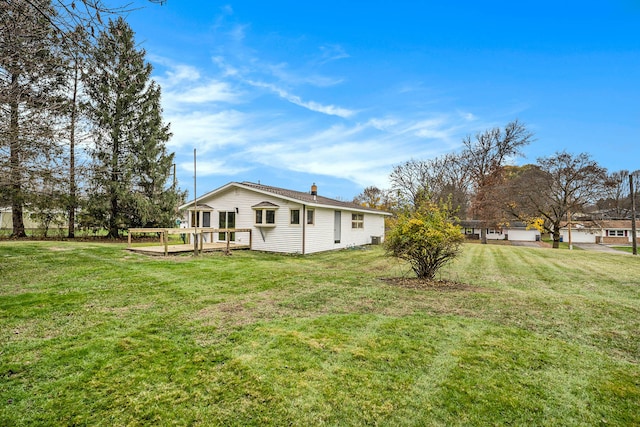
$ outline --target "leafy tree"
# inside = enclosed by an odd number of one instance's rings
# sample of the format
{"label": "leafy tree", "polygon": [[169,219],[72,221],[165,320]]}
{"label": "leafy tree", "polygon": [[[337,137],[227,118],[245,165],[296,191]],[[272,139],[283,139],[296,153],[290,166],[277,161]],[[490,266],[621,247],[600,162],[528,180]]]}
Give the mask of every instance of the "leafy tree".
{"label": "leafy tree", "polygon": [[533,140],[533,133],[528,130],[525,125],[517,120],[513,120],[502,129],[498,127],[477,134],[473,140],[468,135],[463,141],[465,148],[461,155],[465,163],[464,169],[472,185],[474,195],[472,203],[472,209],[475,217],[485,223],[482,228],[481,237],[482,243],[486,243],[486,222],[499,220],[502,212],[495,200],[504,183],[504,168],[509,160],[521,154],[521,149]]}
{"label": "leafy tree", "polygon": [[406,211],[398,216],[385,238],[385,247],[388,255],[407,261],[418,278],[432,280],[439,269],[458,255],[464,237],[459,226],[454,224],[450,205],[445,203],[437,204],[427,201],[415,209]]}
{"label": "leafy tree", "polygon": [[86,76],[85,84],[90,101],[88,107],[90,116],[95,126],[93,153],[92,188],[87,209],[107,229],[109,237],[118,237],[122,229],[133,226],[150,226],[171,225],[175,214],[174,210],[181,195],[174,186],[166,187],[174,157],[166,153],[165,144],[170,137],[169,127],[162,122],[162,111],[160,105],[160,87],[150,79],[152,68],[145,60],[145,50],[136,49],[133,31],[122,18],[109,22],[108,30],[100,35],[94,54],[96,61],[101,65]]}
{"label": "leafy tree", "polygon": [[0,181],[0,198],[12,207],[13,237],[22,237],[26,236],[23,215],[24,206],[32,202],[34,194],[39,191],[44,176],[51,172],[60,150],[56,143],[57,120],[62,104],[59,91],[64,81],[64,69],[59,58],[61,41],[47,16],[54,16],[55,12],[47,0],[35,1],[17,0],[9,2],[0,1],[0,169],[3,177]]}
{"label": "leafy tree", "polygon": [[536,218],[543,218],[545,230],[553,235],[553,248],[559,248],[560,230],[563,221],[567,220],[571,214],[582,210],[586,205],[595,201],[607,184],[606,170],[598,165],[587,153],[575,155],[563,151],[546,158],[539,158],[536,165],[530,165],[523,168],[520,174],[512,179],[507,188],[508,200],[505,207],[512,215],[521,220],[529,222]]}

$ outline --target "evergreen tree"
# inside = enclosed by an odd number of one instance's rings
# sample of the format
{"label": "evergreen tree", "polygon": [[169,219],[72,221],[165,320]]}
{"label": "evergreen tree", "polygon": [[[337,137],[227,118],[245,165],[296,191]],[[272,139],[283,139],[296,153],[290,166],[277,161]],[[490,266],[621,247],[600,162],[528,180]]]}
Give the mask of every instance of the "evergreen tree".
{"label": "evergreen tree", "polygon": [[26,236],[23,217],[24,206],[35,203],[55,168],[55,161],[60,151],[57,142],[57,120],[64,105],[60,96],[60,89],[64,82],[64,67],[59,59],[61,47],[60,33],[51,25],[51,17],[56,15],[48,0],[18,1],[0,2],[0,172],[0,201],[12,207],[13,237],[22,237]]}
{"label": "evergreen tree", "polygon": [[89,194],[87,211],[108,230],[110,237],[118,237],[122,229],[134,226],[171,226],[175,217],[175,209],[182,195],[174,186],[167,187],[174,156],[166,153],[165,144],[170,137],[169,127],[162,122],[162,110],[160,106],[160,87],[150,79],[152,68],[145,60],[145,51],[135,47],[134,33],[124,19],[119,18],[109,22],[108,29],[99,36],[94,55],[98,67],[86,75],[86,87],[89,100],[88,110],[95,127],[94,136],[92,179],[92,190]]}

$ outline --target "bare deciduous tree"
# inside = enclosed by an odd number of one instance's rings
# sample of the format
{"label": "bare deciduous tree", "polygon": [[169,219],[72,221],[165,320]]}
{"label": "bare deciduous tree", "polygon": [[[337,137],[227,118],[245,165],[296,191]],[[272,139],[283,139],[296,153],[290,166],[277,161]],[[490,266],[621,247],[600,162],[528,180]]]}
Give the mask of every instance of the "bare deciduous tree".
{"label": "bare deciduous tree", "polygon": [[[525,125],[517,120],[513,120],[502,129],[498,127],[477,134],[473,140],[469,135],[463,141],[465,148],[461,155],[465,163],[464,169],[471,183],[474,194],[472,204],[472,210],[475,218],[484,222],[496,220],[496,217],[500,215],[500,210],[492,195],[504,184],[504,173],[503,169],[509,160],[521,155],[521,150],[533,140],[533,133],[528,130]],[[486,244],[486,226],[482,225],[481,242]]]}
{"label": "bare deciduous tree", "polygon": [[410,160],[394,167],[390,177],[393,192],[397,195],[400,205],[417,207],[427,200],[432,202],[445,201],[450,202],[459,215],[463,216],[468,204],[469,186],[465,174],[461,157],[455,154],[448,154],[429,160]]}
{"label": "bare deciduous tree", "polygon": [[579,211],[586,205],[595,201],[606,184],[606,170],[598,165],[586,152],[576,155],[565,152],[558,152],[554,156],[538,159],[537,165],[524,168],[521,174],[512,179],[508,186],[510,201],[505,206],[514,216],[524,221],[529,221],[536,216],[544,219],[544,228],[553,235],[553,248],[559,248],[561,222],[566,220],[569,213]]}

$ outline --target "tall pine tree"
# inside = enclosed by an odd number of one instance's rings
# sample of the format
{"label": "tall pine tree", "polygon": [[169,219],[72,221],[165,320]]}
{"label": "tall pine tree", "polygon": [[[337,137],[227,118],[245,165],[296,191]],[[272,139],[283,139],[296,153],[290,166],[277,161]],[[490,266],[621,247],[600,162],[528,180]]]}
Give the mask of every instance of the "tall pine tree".
{"label": "tall pine tree", "polygon": [[99,224],[107,228],[110,237],[118,237],[121,230],[129,227],[170,226],[175,218],[175,210],[182,195],[174,185],[168,185],[174,154],[167,154],[165,146],[170,137],[169,126],[163,123],[160,102],[160,87],[150,79],[152,68],[145,60],[145,51],[135,47],[134,33],[124,19],[120,18],[109,22],[108,29],[99,36],[94,55],[98,67],[87,74],[85,83],[89,100],[89,112],[95,127],[94,136],[92,180],[88,201],[87,212]]}
{"label": "tall pine tree", "polygon": [[59,59],[61,46],[60,34],[51,23],[51,18],[57,15],[48,0],[18,0],[0,3],[0,204],[12,206],[13,237],[26,237],[23,215],[24,207],[33,207],[44,192],[44,187],[50,186],[56,158],[59,154],[56,131],[56,122],[64,106],[59,95],[65,78],[63,65]]}

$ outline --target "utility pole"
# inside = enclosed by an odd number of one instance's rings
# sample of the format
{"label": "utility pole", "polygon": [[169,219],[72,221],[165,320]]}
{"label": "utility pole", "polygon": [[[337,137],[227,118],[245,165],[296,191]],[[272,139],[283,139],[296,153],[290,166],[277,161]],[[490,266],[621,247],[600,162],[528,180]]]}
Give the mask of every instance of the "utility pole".
{"label": "utility pole", "polygon": [[567,212],[568,228],[568,240],[569,250],[573,250],[572,239],[571,219],[571,212],[569,211]]}
{"label": "utility pole", "polygon": [[194,225],[193,223],[194,229],[194,256],[198,256],[198,234],[197,230],[198,226],[198,214],[197,205],[196,172],[196,150],[194,147]]}
{"label": "utility pole", "polygon": [[637,255],[637,240],[636,217],[636,210],[635,193],[633,180],[633,176],[631,173],[629,176],[629,183],[631,199],[632,228],[632,251],[633,255]]}

